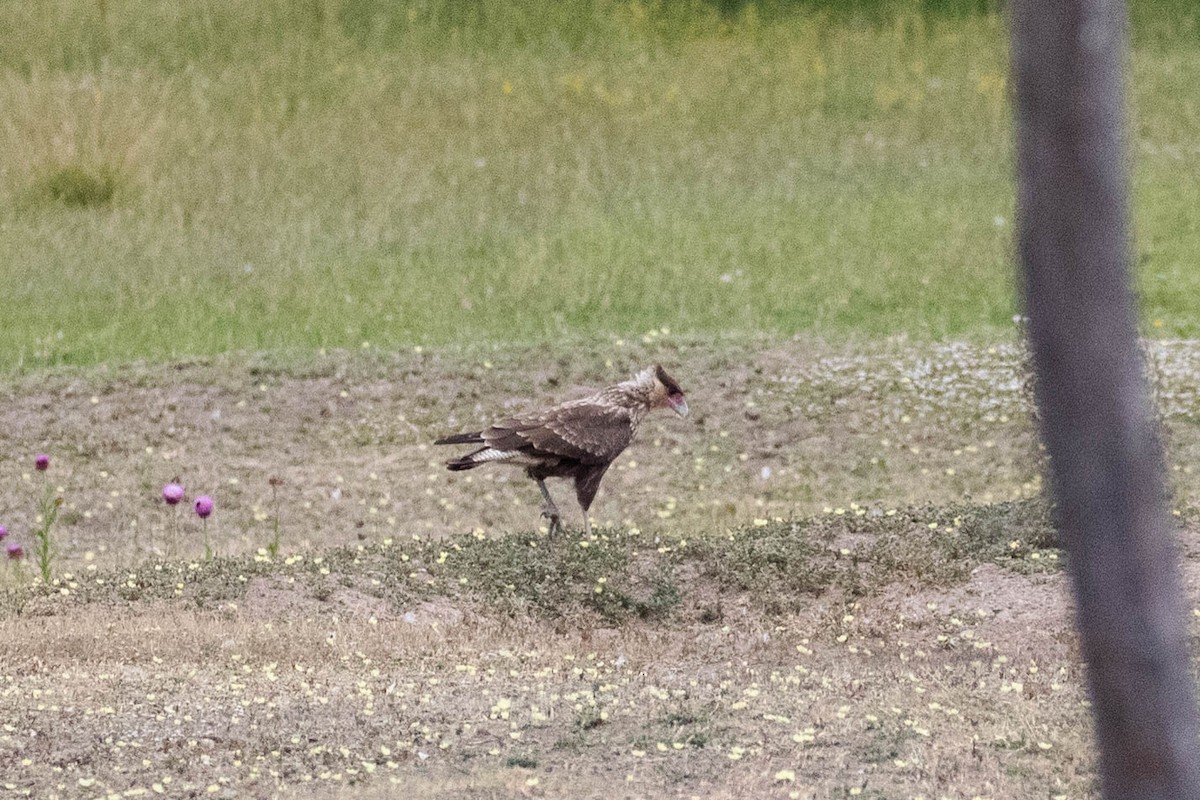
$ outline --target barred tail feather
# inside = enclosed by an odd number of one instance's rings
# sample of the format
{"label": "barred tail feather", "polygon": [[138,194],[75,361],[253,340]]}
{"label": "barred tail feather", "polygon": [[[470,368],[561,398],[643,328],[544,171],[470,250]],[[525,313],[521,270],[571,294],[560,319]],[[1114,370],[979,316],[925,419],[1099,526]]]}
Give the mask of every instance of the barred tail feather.
{"label": "barred tail feather", "polygon": [[486,462],[471,461],[469,455],[455,460],[447,462],[447,469],[451,471],[461,471],[471,469],[481,465]]}
{"label": "barred tail feather", "polygon": [[447,468],[452,471],[458,471],[470,469],[490,462],[505,461],[515,458],[518,454],[513,452],[500,450],[490,447],[484,447],[458,458],[447,462]]}
{"label": "barred tail feather", "polygon": [[438,439],[434,441],[435,445],[474,444],[481,444],[485,441],[482,436],[482,431],[475,432],[455,434]]}

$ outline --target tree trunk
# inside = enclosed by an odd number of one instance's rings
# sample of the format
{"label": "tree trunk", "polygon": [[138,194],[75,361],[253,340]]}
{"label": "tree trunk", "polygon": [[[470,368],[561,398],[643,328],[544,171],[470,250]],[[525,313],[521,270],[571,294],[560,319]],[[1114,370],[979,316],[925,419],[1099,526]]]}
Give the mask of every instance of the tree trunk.
{"label": "tree trunk", "polygon": [[1129,285],[1128,194],[1123,105],[1126,16],[1121,0],[1015,0],[1012,4],[1014,73],[1016,78],[1019,249],[1044,439],[1049,455],[1060,528],[1076,593],[1078,622],[1096,721],[1102,788],[1106,798],[1200,798],[1197,709],[1189,667],[1185,616],[1163,482],[1162,454],[1146,389],[1136,337],[1136,312]]}

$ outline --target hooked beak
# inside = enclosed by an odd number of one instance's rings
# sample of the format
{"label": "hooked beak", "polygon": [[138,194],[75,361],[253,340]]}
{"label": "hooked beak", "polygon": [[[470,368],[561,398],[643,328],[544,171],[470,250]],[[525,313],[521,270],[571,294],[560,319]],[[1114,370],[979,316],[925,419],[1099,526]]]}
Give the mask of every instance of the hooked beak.
{"label": "hooked beak", "polygon": [[669,400],[670,407],[681,417],[687,417],[689,410],[686,400],[681,398],[677,401]]}

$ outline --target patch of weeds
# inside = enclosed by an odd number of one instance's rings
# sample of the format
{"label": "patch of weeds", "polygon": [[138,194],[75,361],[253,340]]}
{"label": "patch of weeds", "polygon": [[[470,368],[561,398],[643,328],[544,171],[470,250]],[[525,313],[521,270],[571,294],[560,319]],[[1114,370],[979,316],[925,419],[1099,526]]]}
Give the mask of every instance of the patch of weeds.
{"label": "patch of weeds", "polygon": [[537,759],[528,756],[514,755],[506,759],[505,766],[511,768],[534,769],[538,767],[539,763]]}
{"label": "patch of weeds", "polygon": [[[1022,573],[1056,571],[1063,565],[1056,548],[1051,506],[1041,499],[988,505],[954,504],[946,506],[909,508],[886,514],[881,512],[833,515],[747,526],[731,530],[726,536],[701,539],[683,557],[697,560],[702,570],[723,586],[754,595],[770,614],[798,610],[808,597],[836,587],[851,595],[868,595],[888,584],[906,580],[931,585],[950,585],[965,580],[976,566],[989,561]],[[718,613],[703,610],[702,621],[716,621]]]}
{"label": "patch of weeds", "polygon": [[579,730],[584,732],[593,730],[606,724],[606,721],[599,710],[591,709],[579,713],[576,720],[576,725]]}
{"label": "patch of weeds", "polygon": [[672,712],[662,719],[663,724],[672,727],[676,727],[694,724],[700,721],[698,717],[690,713],[682,712]]}
{"label": "patch of weeds", "polygon": [[[516,612],[530,606],[544,612],[562,610],[571,599],[569,569],[560,560],[550,545],[532,535],[513,534],[497,538],[464,542],[461,550],[453,551],[453,557],[446,560],[440,572],[449,580],[468,578],[470,590],[487,601]],[[441,556],[432,552],[423,561],[428,566],[436,563]]]}
{"label": "patch of weeds", "polygon": [[876,574],[876,579],[886,583],[905,578],[932,585],[948,585],[965,580],[977,565],[990,562],[1021,572],[1041,572],[1058,570],[1062,563],[1056,552],[1041,553],[1055,548],[1055,535],[1051,508],[1045,500],[1034,499],[986,505],[954,504],[946,506],[909,509],[883,520],[880,533],[865,554]]}
{"label": "patch of weeds", "polygon": [[[1057,571],[1063,567],[1052,506],[1044,500],[1035,499],[975,507],[964,519],[961,532],[967,543],[966,547],[981,561],[993,561],[1013,570],[1026,573]],[[1047,557],[1034,558],[1034,554]]]}
{"label": "patch of weeds", "polygon": [[1006,735],[999,736],[992,740],[991,745],[994,749],[1005,751],[1020,751],[1028,749],[1031,745],[1030,740],[1022,733],[1017,733],[1010,737]]}
{"label": "patch of weeds", "polygon": [[[201,562],[201,569],[189,570],[180,580],[191,593],[197,604],[218,604],[242,599],[245,595],[245,586],[251,577],[270,573],[269,565],[247,557],[213,559]],[[171,582],[169,573],[166,581],[153,583],[147,586],[147,592],[155,598],[167,592],[174,594],[175,584]]]}
{"label": "patch of weeds", "polygon": [[433,587],[427,584],[416,584],[407,577],[416,562],[400,560],[404,551],[397,546],[376,543],[330,548],[310,557],[297,557],[294,566],[288,568],[286,559],[283,564],[275,562],[274,574],[294,575],[313,597],[324,602],[331,599],[339,586],[360,591],[364,594],[387,601],[392,608],[402,608],[411,604],[415,598],[429,596]]}
{"label": "patch of weeds", "polygon": [[[422,596],[468,594],[505,613],[559,618],[588,613],[615,625],[636,618],[653,621],[671,618],[696,580],[752,596],[767,613],[785,613],[802,607],[811,596],[831,589],[862,596],[899,581],[946,585],[965,580],[976,566],[987,561],[1021,572],[1059,570],[1063,561],[1055,549],[1051,508],[1044,502],[1035,500],[983,506],[966,504],[818,517],[744,526],[721,536],[695,537],[686,549],[662,548],[651,535],[602,532],[586,542],[564,538],[554,542],[530,533],[406,542],[402,544],[364,543],[286,559],[248,557],[153,563],[104,575],[101,582],[83,581],[63,603],[168,599],[183,596],[203,607],[241,599],[250,578],[263,575],[292,578],[317,600],[330,600],[342,586],[363,591],[401,609]],[[720,596],[693,610],[698,620],[713,625],[723,618]],[[26,598],[55,593],[55,586],[30,586],[9,597],[6,605],[21,608]]]}
{"label": "patch of weeds", "polygon": [[552,746],[553,750],[566,751],[575,754],[581,753],[586,743],[582,734],[578,732],[569,737],[563,737],[555,741]]}
{"label": "patch of weeds", "polygon": [[[78,603],[113,601],[167,600],[184,596],[198,607],[211,607],[244,598],[247,584],[254,578],[263,576],[292,577],[312,595],[322,600],[330,599],[344,575],[351,574],[367,585],[373,577],[381,583],[372,594],[383,597],[394,607],[406,606],[418,593],[410,585],[396,581],[387,572],[388,563],[384,549],[376,545],[350,548],[332,548],[313,558],[306,558],[291,564],[257,559],[252,556],[232,557],[215,557],[209,560],[151,562],[132,569],[120,569],[95,575],[96,580],[81,581],[64,602]],[[57,586],[38,585],[22,590],[25,596],[57,595]],[[14,603],[23,604],[23,599],[14,597]]]}
{"label": "patch of weeds", "polygon": [[650,596],[646,601],[635,601],[634,609],[640,618],[647,619],[658,619],[667,617],[671,610],[681,602],[682,598],[680,591],[677,586],[664,579],[656,582]]}
{"label": "patch of weeds", "polygon": [[898,725],[881,725],[871,730],[869,740],[859,747],[861,758],[868,763],[878,764],[892,761],[902,756],[907,742],[916,735],[909,729]]}
{"label": "patch of weeds", "polygon": [[658,739],[648,734],[640,734],[630,740],[630,745],[632,749],[647,751],[654,750]]}
{"label": "patch of weeds", "polygon": [[91,208],[104,206],[112,202],[119,185],[118,173],[106,165],[94,167],[77,164],[66,164],[49,171],[34,184],[33,190],[36,197],[73,208]]}
{"label": "patch of weeds", "polygon": [[730,531],[728,537],[703,539],[688,549],[688,557],[698,559],[703,569],[725,586],[754,594],[779,611],[787,610],[802,602],[802,598],[816,594],[827,588],[846,571],[830,555],[827,531],[809,521],[789,521],[756,527],[744,527]]}
{"label": "patch of weeds", "polygon": [[[662,725],[670,730],[668,737],[672,742],[680,742],[689,747],[700,749],[704,748],[712,739],[712,734],[706,727],[710,721],[706,714],[698,713],[685,710],[669,712],[660,721]],[[687,730],[697,725],[700,730]]]}
{"label": "patch of weeds", "polygon": [[679,589],[667,576],[661,575],[652,580],[649,595],[643,598],[631,587],[618,588],[607,585],[599,586],[600,592],[593,591],[593,596],[588,605],[608,621],[619,621],[631,615],[644,620],[658,620],[666,618],[681,601],[682,597]]}
{"label": "patch of weeds", "polygon": [[1011,777],[1025,779],[1032,777],[1038,773],[1030,766],[1018,763],[1010,762],[1004,766],[1005,774]]}
{"label": "patch of weeds", "polygon": [[514,615],[531,610],[554,618],[584,611],[594,612],[609,622],[620,622],[632,616],[648,619],[662,619],[680,602],[680,593],[667,572],[661,570],[650,580],[647,593],[631,575],[631,553],[638,542],[627,539],[618,540],[603,533],[587,542],[560,540],[553,543],[529,533],[518,533],[492,538],[461,537],[439,552],[431,544],[424,563],[435,573],[454,584],[465,578],[468,591]]}
{"label": "patch of weeds", "polygon": [[251,578],[271,572],[271,565],[255,561],[250,557],[216,558],[210,561],[172,562],[154,562],[132,569],[123,569],[101,574],[97,582],[81,582],[71,595],[75,602],[103,601],[118,598],[125,601],[154,600],[168,600],[184,595],[191,598],[198,607],[241,599],[245,593],[245,586]]}

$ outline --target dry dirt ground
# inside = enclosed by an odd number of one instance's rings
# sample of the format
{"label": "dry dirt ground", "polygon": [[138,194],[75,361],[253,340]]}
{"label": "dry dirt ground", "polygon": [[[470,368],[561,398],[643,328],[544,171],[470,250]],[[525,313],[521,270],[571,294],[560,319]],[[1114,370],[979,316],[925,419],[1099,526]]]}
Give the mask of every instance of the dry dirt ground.
{"label": "dry dirt ground", "polygon": [[[1016,347],[890,343],[847,349],[801,341],[681,341],[662,334],[587,348],[608,355],[581,358],[566,347],[255,357],[22,376],[0,385],[0,523],[27,546],[41,492],[63,496],[52,586],[39,585],[30,562],[7,566],[0,617],[0,785],[15,797],[865,797],[1095,797],[1087,712],[1062,574],[1039,496],[1039,469]],[[552,545],[537,532],[537,490],[517,472],[446,473],[432,438],[535,404],[576,395],[658,360],[688,389],[692,418],[655,417],[606,479],[593,513],[599,527],[590,541],[574,530]],[[1190,603],[1200,606],[1200,531],[1191,522],[1198,489],[1192,469],[1200,347],[1188,342],[1154,345],[1151,371],[1166,427]],[[171,513],[158,498],[162,484],[175,478],[218,504],[206,532],[191,513]],[[50,471],[32,470],[33,453],[51,453]]]}

